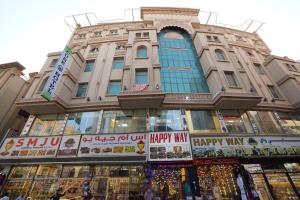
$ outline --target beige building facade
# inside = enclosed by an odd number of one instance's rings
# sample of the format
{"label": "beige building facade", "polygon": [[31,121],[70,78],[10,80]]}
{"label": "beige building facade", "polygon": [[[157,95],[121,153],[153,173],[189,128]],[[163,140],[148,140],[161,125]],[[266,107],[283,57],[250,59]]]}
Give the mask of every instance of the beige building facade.
{"label": "beige building facade", "polygon": [[[299,198],[300,179],[299,175],[300,137],[300,63],[291,59],[272,55],[269,47],[257,33],[251,33],[219,26],[203,24],[198,18],[199,10],[186,8],[141,7],[141,21],[106,23],[83,27],[78,25],[72,34],[67,45],[72,49],[73,54],[59,83],[52,101],[46,101],[40,95],[60,56],[60,52],[50,53],[40,72],[34,75],[32,84],[23,99],[17,101],[17,107],[31,114],[20,135],[26,141],[38,141],[42,138],[53,139],[58,136],[59,144],[54,152],[31,150],[15,150],[15,154],[9,154],[10,149],[5,150],[4,162],[12,166],[6,187],[10,191],[25,192],[35,198],[47,198],[55,192],[55,188],[62,187],[66,192],[65,199],[81,194],[82,181],[88,178],[93,196],[105,199],[126,199],[143,198],[145,190],[150,184],[156,198],[188,199],[203,196],[218,198],[235,199],[243,193],[248,193],[255,190],[261,199],[281,199],[287,196],[293,199]],[[101,147],[107,145],[114,145],[99,137],[130,137],[143,133],[147,139],[139,141],[140,149],[146,144],[145,151],[139,150],[140,155],[122,156],[129,148]],[[73,145],[77,146],[74,154],[70,151],[62,151],[64,142],[74,137]],[[93,136],[102,142],[99,147],[84,146],[86,141],[92,141]],[[174,134],[174,141],[162,146],[161,141]],[[40,193],[40,187],[49,184],[54,186]],[[74,182],[74,194],[68,190],[69,182]],[[7,138],[3,145],[8,145],[10,140],[19,143],[14,139]],[[104,154],[111,151],[117,154],[108,156]],[[178,133],[182,134],[180,146],[178,137]],[[184,147],[184,142],[189,143],[188,147]],[[151,146],[158,141],[159,146]],[[244,192],[240,184],[245,184]],[[14,184],[18,180],[20,187]],[[43,170],[50,174],[43,174]]]}
{"label": "beige building facade", "polygon": [[29,113],[15,106],[15,102],[19,100],[24,97],[27,91],[30,86],[30,81],[25,80],[24,75],[22,71],[25,69],[22,65],[17,62],[10,63],[0,64],[0,102],[1,100],[0,107],[0,134],[1,132],[0,138],[3,138],[8,130],[11,129],[12,132],[20,132],[23,128],[27,120]]}

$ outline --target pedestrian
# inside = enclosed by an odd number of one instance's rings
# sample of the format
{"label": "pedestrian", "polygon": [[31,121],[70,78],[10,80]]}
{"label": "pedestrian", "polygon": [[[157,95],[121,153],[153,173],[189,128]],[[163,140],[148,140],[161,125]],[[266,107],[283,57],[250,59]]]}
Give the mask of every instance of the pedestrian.
{"label": "pedestrian", "polygon": [[25,200],[25,195],[26,194],[22,193],[15,199],[18,200]]}
{"label": "pedestrian", "polygon": [[144,200],[153,200],[154,199],[154,195],[152,190],[150,186],[146,189],[146,190],[144,194]]}
{"label": "pedestrian", "polygon": [[9,200],[9,193],[8,192],[4,192],[0,199],[1,200]]}

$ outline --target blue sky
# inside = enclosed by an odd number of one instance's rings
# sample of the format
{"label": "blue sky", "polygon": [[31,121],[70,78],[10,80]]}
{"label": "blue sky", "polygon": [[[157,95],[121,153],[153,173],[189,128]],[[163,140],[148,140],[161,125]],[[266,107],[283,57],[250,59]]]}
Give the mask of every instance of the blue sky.
{"label": "blue sky", "polygon": [[[50,52],[62,51],[72,33],[64,22],[64,17],[74,14],[91,12],[95,13],[100,20],[115,19],[122,18],[124,9],[129,8],[138,8],[142,6],[159,6],[199,8],[200,10],[218,12],[218,22],[239,26],[246,20],[250,18],[265,22],[266,24],[258,32],[271,49],[273,55],[287,56],[293,59],[300,60],[300,28],[299,24],[300,18],[300,1],[296,0],[288,0],[284,1],[276,0],[253,0],[249,1],[237,0],[166,0],[118,0],[112,0],[106,1],[94,0],[0,0],[0,9],[0,63],[18,61],[26,67],[26,73],[40,70],[47,58],[47,54]],[[129,21],[130,17],[128,12],[126,16]]]}

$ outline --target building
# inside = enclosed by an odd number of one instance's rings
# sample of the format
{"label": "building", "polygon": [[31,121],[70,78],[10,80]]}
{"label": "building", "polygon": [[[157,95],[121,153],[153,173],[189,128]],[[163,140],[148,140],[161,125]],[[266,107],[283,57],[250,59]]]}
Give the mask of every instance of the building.
{"label": "building", "polygon": [[29,115],[27,112],[15,106],[15,102],[19,100],[24,97],[29,87],[30,87],[31,79],[25,80],[23,72],[22,72],[25,68],[20,63],[16,62],[12,62],[10,63],[0,64],[0,124],[0,140],[2,141],[3,137],[4,137],[8,130],[10,130],[10,135],[21,131],[25,124]]}
{"label": "building", "polygon": [[20,137],[7,137],[0,150],[2,171],[6,178],[3,187],[16,195],[21,192],[25,192],[34,199],[47,199],[61,186],[65,199],[75,198],[82,195],[82,191],[90,185],[93,195],[100,199],[143,199],[145,188],[151,185],[156,197],[172,196],[173,200],[206,195],[217,198],[236,199],[240,194],[244,195],[255,188],[261,199],[298,199],[300,184],[299,172],[300,140],[299,90],[300,64],[288,58],[282,58],[271,55],[271,51],[257,33],[251,33],[219,26],[203,24],[198,19],[199,10],[185,8],[141,7],[141,21],[131,22],[102,23],[85,27],[78,26],[71,36],[68,45],[72,50],[73,54],[58,86],[52,101],[46,101],[40,95],[61,53],[50,53],[47,60],[39,73],[35,75],[31,86],[24,98],[17,102],[17,106],[31,114],[22,131]]}

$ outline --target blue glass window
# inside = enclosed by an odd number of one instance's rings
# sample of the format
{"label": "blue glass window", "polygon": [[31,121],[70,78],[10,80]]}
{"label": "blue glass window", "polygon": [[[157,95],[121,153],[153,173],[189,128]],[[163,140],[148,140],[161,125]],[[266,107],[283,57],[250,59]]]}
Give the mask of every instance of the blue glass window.
{"label": "blue glass window", "polygon": [[148,82],[148,75],[147,70],[142,70],[144,71],[136,71],[136,78],[135,80],[136,84],[147,84]]}
{"label": "blue glass window", "polygon": [[162,30],[158,35],[159,47],[159,58],[161,66],[161,85],[162,89],[166,92],[173,93],[208,93],[209,91],[204,75],[201,65],[199,61],[197,53],[192,40],[189,34],[183,30],[179,29],[167,29]]}
{"label": "blue glass window", "polygon": [[226,59],[225,53],[221,50],[220,49],[216,49],[215,52],[216,56],[218,61],[225,61]]}
{"label": "blue glass window", "polygon": [[118,58],[114,58],[113,63],[113,69],[123,69],[124,63],[124,58],[122,57]]}
{"label": "blue glass window", "polygon": [[89,72],[93,71],[93,69],[95,61],[93,60],[88,60],[90,61],[86,61],[86,63],[85,67],[84,72]]}
{"label": "blue glass window", "polygon": [[116,95],[120,93],[121,89],[121,81],[110,81],[108,91],[108,95]]}
{"label": "blue glass window", "polygon": [[76,95],[76,97],[85,97],[86,95],[88,84],[89,83],[79,83],[78,88]]}
{"label": "blue glass window", "polygon": [[147,56],[147,48],[144,46],[139,46],[137,49],[137,57],[142,58],[148,57]]}

